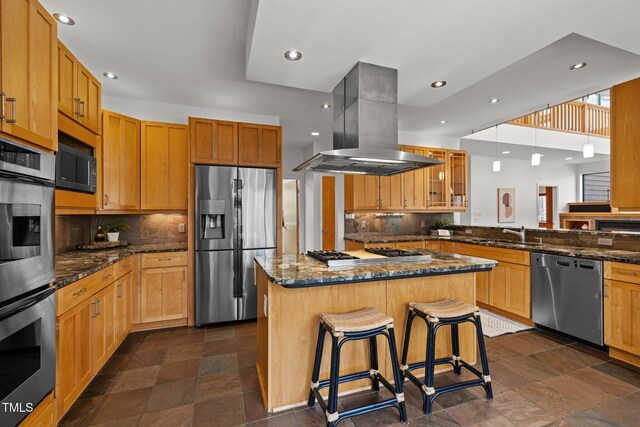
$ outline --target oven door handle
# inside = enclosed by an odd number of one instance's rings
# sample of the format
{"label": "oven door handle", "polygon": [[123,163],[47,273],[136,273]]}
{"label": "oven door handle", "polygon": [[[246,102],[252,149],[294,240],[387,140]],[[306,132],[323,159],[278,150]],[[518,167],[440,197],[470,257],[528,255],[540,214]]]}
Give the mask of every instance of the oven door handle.
{"label": "oven door handle", "polygon": [[47,298],[56,291],[56,287],[50,287],[19,301],[13,303],[7,306],[0,309],[0,321],[26,310]]}

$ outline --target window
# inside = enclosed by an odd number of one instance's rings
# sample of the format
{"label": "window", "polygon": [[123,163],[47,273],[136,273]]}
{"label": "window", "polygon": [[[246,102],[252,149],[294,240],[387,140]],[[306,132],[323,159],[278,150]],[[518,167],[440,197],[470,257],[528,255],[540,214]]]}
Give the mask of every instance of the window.
{"label": "window", "polygon": [[601,172],[599,173],[583,174],[582,179],[582,187],[583,191],[582,198],[583,202],[608,202],[610,199],[610,172]]}
{"label": "window", "polygon": [[582,98],[582,102],[598,105],[605,107],[610,107],[610,95],[609,90],[598,93],[589,95]]}

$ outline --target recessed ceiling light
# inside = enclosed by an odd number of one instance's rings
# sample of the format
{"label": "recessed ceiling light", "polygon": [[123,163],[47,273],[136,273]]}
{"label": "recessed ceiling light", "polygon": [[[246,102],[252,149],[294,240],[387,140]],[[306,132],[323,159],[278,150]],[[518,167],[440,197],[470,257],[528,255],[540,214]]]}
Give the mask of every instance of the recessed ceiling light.
{"label": "recessed ceiling light", "polygon": [[287,60],[292,61],[297,61],[301,59],[303,54],[299,51],[295,50],[287,50],[284,54],[284,56]]}
{"label": "recessed ceiling light", "polygon": [[108,78],[113,80],[118,79],[118,76],[115,74],[111,72],[106,72],[102,74]]}
{"label": "recessed ceiling light", "polygon": [[446,81],[442,80],[438,81],[435,81],[431,83],[431,87],[435,88],[439,88],[444,87],[447,83]]}
{"label": "recessed ceiling light", "polygon": [[491,99],[490,99],[489,103],[494,104],[498,103],[500,100],[497,98],[493,98]]}
{"label": "recessed ceiling light", "polygon": [[579,62],[581,63],[577,63],[571,66],[570,65],[570,70],[576,70],[581,69],[585,67],[586,67],[587,63],[585,62]]}
{"label": "recessed ceiling light", "polygon": [[440,124],[445,124],[448,122],[446,120],[442,120],[441,119]]}
{"label": "recessed ceiling light", "polygon": [[510,151],[502,151],[502,154],[510,154]]}
{"label": "recessed ceiling light", "polygon": [[564,160],[571,160],[574,158],[572,157],[565,157]]}
{"label": "recessed ceiling light", "polygon": [[331,105],[327,103],[323,103],[321,107],[324,109],[328,109],[332,106]]}
{"label": "recessed ceiling light", "polygon": [[311,135],[314,136],[318,136],[321,134],[318,132],[311,132]]}
{"label": "recessed ceiling light", "polygon": [[53,16],[55,20],[62,24],[71,26],[75,25],[75,21],[70,17],[64,14],[56,13],[54,13]]}

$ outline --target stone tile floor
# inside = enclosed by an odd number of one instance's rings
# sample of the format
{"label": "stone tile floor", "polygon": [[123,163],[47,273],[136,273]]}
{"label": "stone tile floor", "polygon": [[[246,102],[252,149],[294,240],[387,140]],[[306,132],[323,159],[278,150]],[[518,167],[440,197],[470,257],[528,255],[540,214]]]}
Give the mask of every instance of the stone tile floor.
{"label": "stone tile floor", "polygon": [[[324,418],[319,408],[302,407],[275,414],[264,411],[255,369],[257,344],[255,321],[205,328],[180,328],[130,334],[61,422],[62,426],[233,426],[240,425],[263,426],[323,426]],[[486,340],[494,389],[494,400],[488,401],[479,387],[438,396],[432,415],[426,416],[421,412],[421,397],[416,387],[406,382],[405,391],[410,426],[544,426],[640,426],[640,371],[609,360],[605,353],[546,331],[535,330]],[[400,425],[394,408],[345,420],[340,426],[377,426]],[[388,397],[385,392],[366,391],[341,399],[341,408],[347,408]],[[436,376],[437,385],[451,383],[458,376],[449,373]]]}

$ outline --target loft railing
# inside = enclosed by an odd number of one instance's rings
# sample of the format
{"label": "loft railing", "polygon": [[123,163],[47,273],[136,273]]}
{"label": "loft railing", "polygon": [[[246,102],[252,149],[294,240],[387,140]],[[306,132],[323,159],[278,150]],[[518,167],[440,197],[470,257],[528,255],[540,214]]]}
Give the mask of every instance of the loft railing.
{"label": "loft railing", "polygon": [[610,123],[610,112],[609,108],[592,104],[576,101],[572,101],[545,109],[513,120],[507,123],[518,125],[535,127],[567,132],[573,132],[597,136],[606,137],[610,137],[609,121]]}

